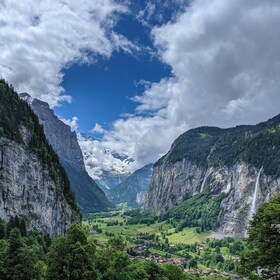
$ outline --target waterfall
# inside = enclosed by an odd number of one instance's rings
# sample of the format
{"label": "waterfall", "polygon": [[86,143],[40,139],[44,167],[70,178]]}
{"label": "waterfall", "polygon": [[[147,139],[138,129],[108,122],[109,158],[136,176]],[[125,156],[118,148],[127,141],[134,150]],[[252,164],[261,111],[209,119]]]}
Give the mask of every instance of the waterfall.
{"label": "waterfall", "polygon": [[204,187],[206,183],[207,177],[208,179],[208,175],[207,171],[206,171],[203,181],[200,188],[200,192],[201,194],[204,190]]}
{"label": "waterfall", "polygon": [[254,213],[255,215],[256,209],[256,203],[257,197],[259,186],[259,182],[261,173],[263,169],[263,167],[259,170],[255,184],[255,186],[253,198],[250,209],[248,218],[249,222],[253,217]]}

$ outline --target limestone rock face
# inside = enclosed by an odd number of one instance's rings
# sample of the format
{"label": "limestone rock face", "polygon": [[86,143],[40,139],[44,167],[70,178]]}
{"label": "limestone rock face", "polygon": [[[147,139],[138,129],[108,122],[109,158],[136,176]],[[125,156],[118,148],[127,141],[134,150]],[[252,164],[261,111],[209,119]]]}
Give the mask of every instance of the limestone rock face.
{"label": "limestone rock face", "polygon": [[[80,222],[80,217],[68,204],[62,194],[59,193],[54,181],[50,176],[47,168],[43,166],[41,162],[36,155],[30,152],[26,145],[11,140],[0,136],[0,217],[7,221],[15,215],[26,218],[28,229],[37,229],[44,232],[49,233],[51,237],[60,234],[65,234],[67,227],[73,222]],[[27,130],[22,128],[22,135],[26,142],[30,138]]]}
{"label": "limestone rock face", "polygon": [[168,153],[155,163],[154,170],[144,207],[148,211],[154,210],[159,215],[164,213],[187,198],[192,197],[202,192],[213,197],[217,196],[221,199],[220,212],[217,217],[220,227],[218,231],[222,234],[233,235],[245,235],[248,222],[263,203],[273,196],[280,192],[280,115],[255,125],[245,125],[225,129],[214,127],[201,127],[189,130],[178,137],[173,143]]}
{"label": "limestone rock face", "polygon": [[31,104],[32,109],[39,118],[39,122],[43,124],[45,133],[49,142],[52,146],[54,150],[58,153],[60,160],[65,164],[69,164],[74,168],[79,171],[85,171],[85,167],[83,161],[83,156],[77,140],[76,132],[72,132],[70,127],[60,120],[58,118],[54,113],[54,111],[49,107],[48,103],[41,101],[35,98]]}
{"label": "limestone rock face", "polygon": [[203,180],[203,170],[189,162],[185,160],[172,164],[164,164],[154,167],[151,183],[145,202],[144,208],[149,211],[155,209],[158,215],[162,214],[176,205],[180,203],[187,194],[191,196],[199,193],[200,187],[200,181]]}
{"label": "limestone rock face", "polygon": [[[155,166],[150,187],[145,202],[145,210],[149,211],[156,210],[158,215],[162,214],[181,202],[185,196],[193,196],[201,192],[207,187],[212,195],[215,196],[225,192],[228,195],[222,200],[221,207],[221,211],[219,216],[220,224],[219,233],[227,235],[245,235],[256,188],[257,187],[255,200],[256,210],[271,197],[280,192],[280,180],[267,175],[261,170],[247,163],[239,163],[231,167],[213,168],[204,169],[185,159],[174,164],[163,164],[159,166]],[[257,182],[259,172],[260,172],[259,181]]]}
{"label": "limestone rock face", "polygon": [[107,210],[107,208],[113,206],[108,200],[104,193],[95,182],[88,174],[85,168],[83,157],[77,138],[76,132],[72,131],[70,127],[60,120],[57,117],[47,103],[37,99],[35,99],[30,103],[33,110],[38,117],[40,122],[43,126],[48,141],[58,155],[61,163],[65,169],[70,180],[71,188],[75,195],[78,204],[83,212],[90,212],[98,210]]}

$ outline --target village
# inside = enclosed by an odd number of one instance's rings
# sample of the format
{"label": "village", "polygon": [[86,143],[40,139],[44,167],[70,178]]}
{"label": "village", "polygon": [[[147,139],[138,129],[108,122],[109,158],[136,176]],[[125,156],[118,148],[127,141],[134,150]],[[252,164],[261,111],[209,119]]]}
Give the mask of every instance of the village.
{"label": "village", "polygon": [[[180,267],[181,267],[184,272],[196,275],[205,276],[221,276],[225,278],[229,278],[236,280],[244,280],[244,278],[239,276],[240,275],[233,275],[229,273],[225,272],[222,273],[216,269],[208,270],[204,270],[197,268],[196,269],[192,268],[188,260],[182,257],[169,257],[171,258],[164,257],[152,252],[150,252],[148,248],[144,245],[139,244],[134,247],[129,247],[125,249],[125,252],[130,255],[133,259],[142,259],[148,261],[154,261],[156,264],[160,265],[167,264],[165,263],[176,265]],[[201,250],[205,249],[203,244],[198,244],[197,247]]]}

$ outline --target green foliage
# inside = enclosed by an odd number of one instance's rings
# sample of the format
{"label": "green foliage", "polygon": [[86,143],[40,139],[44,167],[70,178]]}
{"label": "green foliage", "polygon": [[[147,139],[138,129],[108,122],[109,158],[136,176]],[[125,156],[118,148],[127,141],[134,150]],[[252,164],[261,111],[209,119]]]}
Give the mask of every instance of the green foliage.
{"label": "green foliage", "polygon": [[119,235],[120,236],[117,236],[113,238],[109,239],[107,246],[108,249],[110,250],[110,249],[118,251],[123,251],[125,249],[126,245],[126,244],[125,240],[123,236]]}
{"label": "green foliage", "polygon": [[6,222],[5,224],[4,220],[0,219],[0,239],[4,239],[6,235]]}
{"label": "green foliage", "polygon": [[11,218],[7,225],[6,230],[6,235],[9,236],[12,229],[14,228],[18,228],[20,231],[22,236],[27,236],[26,223],[24,218],[20,218],[16,215],[15,217],[11,217]]}
{"label": "green foliage", "polygon": [[220,204],[225,195],[223,194],[215,197],[208,194],[206,189],[205,192],[197,195],[191,198],[187,199],[177,206],[174,207],[160,217],[159,220],[162,221],[167,220],[171,223],[177,222],[177,230],[179,231],[186,227],[198,227],[197,229],[198,233],[214,229],[219,226],[218,221],[218,216],[220,212],[221,208]]}
{"label": "green foliage", "polygon": [[193,258],[191,259],[190,259],[189,263],[189,267],[192,268],[197,268],[197,260]]}
{"label": "green foliage", "polygon": [[148,275],[148,278],[146,279],[153,280],[164,280],[164,272],[158,265],[151,261],[148,261],[143,263],[143,266],[146,271]]}
{"label": "green foliage", "polygon": [[200,165],[205,165],[208,156],[210,152],[212,147],[219,138],[223,133],[223,130],[219,128],[209,127],[201,127],[196,129],[192,129],[183,134],[176,139],[172,145],[170,152],[156,163],[155,166],[157,166],[163,163],[173,163],[181,160],[185,158],[196,163]]}
{"label": "green foliage", "polygon": [[247,245],[248,249],[241,259],[240,264],[240,271],[251,279],[273,279],[280,279],[280,260],[279,258],[280,252],[280,196],[279,194],[269,202],[264,204],[255,215],[253,219],[250,223],[250,226],[248,230],[249,236],[247,240]]}
{"label": "green foliage", "polygon": [[259,168],[263,167],[266,174],[280,177],[280,115],[279,115],[267,121],[254,126],[238,126],[234,128],[224,129],[213,127],[202,127],[189,130],[177,138],[173,144],[169,153],[160,159],[155,165],[156,166],[166,163],[173,163],[184,159],[185,158],[192,162],[202,167],[217,166],[231,166],[237,162],[244,161],[253,165]]}
{"label": "green foliage", "polygon": [[53,241],[48,254],[47,259],[47,279],[51,280],[52,279],[78,280],[81,279],[88,280],[97,278],[97,273],[95,269],[94,264],[95,245],[91,242],[87,240],[87,236],[82,227],[76,224],[72,224],[67,231],[67,237],[59,237]]}
{"label": "green foliage", "polygon": [[0,242],[0,275],[5,275],[7,267],[6,265],[6,261],[7,255],[9,248],[9,242],[7,240],[1,239]]}
{"label": "green foliage", "polygon": [[[116,236],[108,241],[107,245],[97,251],[93,242],[89,239],[84,227],[74,224],[68,228],[66,236],[59,236],[52,241],[50,239],[36,231],[27,232],[26,236],[22,236],[21,231],[16,227],[11,228],[10,232],[10,236],[0,240],[0,270],[1,280],[10,280],[14,279],[25,280],[49,280],[47,279],[84,280],[94,279],[103,280],[166,280],[221,279],[218,276],[205,278],[183,272],[182,267],[169,264],[165,264],[161,266],[152,261],[138,260],[133,260],[124,250],[126,244],[123,236]],[[198,257],[196,244],[182,246],[178,244],[174,249],[182,252],[188,250],[192,253],[189,259],[189,267],[196,269],[202,261],[211,263],[211,267],[217,267],[230,271],[234,270],[234,264],[228,259],[224,258],[220,253],[216,253],[214,248],[224,246],[229,247],[238,241],[231,238],[227,238],[222,240],[209,240],[205,253]],[[142,238],[146,241],[150,242],[159,241],[159,237],[154,234],[143,234]]]}
{"label": "green foliage", "polygon": [[[54,181],[57,187],[57,191],[63,194],[66,200],[72,208],[79,212],[78,208],[75,202],[74,196],[70,189],[70,184],[66,173],[60,163],[57,155],[49,144],[45,136],[43,128],[37,117],[29,106],[25,101],[21,100],[11,85],[9,85],[2,79],[0,79],[0,137],[5,137],[28,146],[28,147],[48,169],[50,175]],[[21,133],[22,127],[27,128],[31,135],[29,143],[24,143]]]}
{"label": "green foliage", "polygon": [[157,218],[155,214],[153,213],[145,213],[147,212],[142,213],[141,210],[142,209],[134,209],[136,210],[132,210],[125,212],[125,215],[131,216],[131,218],[127,221],[127,225],[140,224],[145,224],[149,225],[154,224],[157,220]]}
{"label": "green foliage", "polygon": [[162,267],[162,268],[164,272],[164,276],[169,280],[182,280],[187,279],[186,276],[186,275],[180,267],[169,264],[164,264]]}
{"label": "green foliage", "polygon": [[9,248],[7,251],[6,256],[4,256],[5,263],[4,268],[3,279],[16,279],[20,280],[31,279],[40,279],[40,272],[38,269],[37,263],[39,260],[36,254],[36,250],[35,246],[27,246],[18,228],[11,229],[9,240]]}

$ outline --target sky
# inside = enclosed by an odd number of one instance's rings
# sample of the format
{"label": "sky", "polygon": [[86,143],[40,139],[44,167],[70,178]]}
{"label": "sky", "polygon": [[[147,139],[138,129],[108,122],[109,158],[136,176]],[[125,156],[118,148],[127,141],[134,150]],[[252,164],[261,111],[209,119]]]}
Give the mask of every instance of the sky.
{"label": "sky", "polygon": [[147,1],[113,0],[67,0],[51,0],[41,1],[23,0],[19,2],[15,0],[0,0],[0,75],[9,81],[20,92],[28,92],[34,97],[47,101],[61,118],[79,132],[85,132],[97,138],[102,146],[134,157],[133,169],[155,161],[162,155],[167,152],[175,138],[190,128],[205,125],[226,127],[242,124],[253,124],[263,121],[280,113],[280,29],[280,2],[271,0],[191,0]]}

